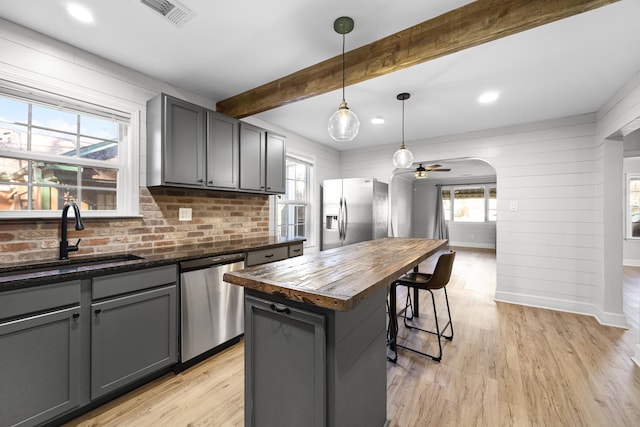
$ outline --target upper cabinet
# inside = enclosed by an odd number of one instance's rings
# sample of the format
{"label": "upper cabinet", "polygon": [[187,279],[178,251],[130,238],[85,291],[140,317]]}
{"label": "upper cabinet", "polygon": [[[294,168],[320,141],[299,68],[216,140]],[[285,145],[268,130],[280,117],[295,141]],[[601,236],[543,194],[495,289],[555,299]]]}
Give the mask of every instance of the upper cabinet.
{"label": "upper cabinet", "polygon": [[147,185],[178,185],[204,187],[205,162],[205,109],[196,105],[164,95],[160,95],[147,102],[147,136],[148,140],[147,151]]}
{"label": "upper cabinet", "polygon": [[279,135],[273,134],[255,126],[241,122],[240,127],[240,189],[248,191],[285,194],[285,138]]}
{"label": "upper cabinet", "polygon": [[219,113],[167,95],[161,94],[147,102],[147,186],[172,186],[273,194],[285,192],[285,138]]}
{"label": "upper cabinet", "polygon": [[239,129],[237,120],[213,111],[207,111],[207,186],[226,189],[239,189]]}

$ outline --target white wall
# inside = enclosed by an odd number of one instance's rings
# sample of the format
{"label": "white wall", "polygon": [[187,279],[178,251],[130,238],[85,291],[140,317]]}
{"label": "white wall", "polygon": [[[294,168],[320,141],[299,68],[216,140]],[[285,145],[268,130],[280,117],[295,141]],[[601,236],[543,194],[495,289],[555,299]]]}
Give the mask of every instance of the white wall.
{"label": "white wall", "polygon": [[390,219],[389,230],[389,235],[393,237],[414,237],[414,227],[412,219],[413,215],[414,196],[413,185],[411,181],[394,175],[389,184],[389,215]]}
{"label": "white wall", "polygon": [[[215,110],[215,102],[175,87],[71,46],[49,38],[0,18],[0,78],[35,87],[46,87],[63,95],[93,102],[119,110],[139,114],[139,182],[131,184],[136,187],[146,185],[146,101],[163,92],[208,108]],[[314,161],[316,166],[316,176],[314,200],[315,206],[319,206],[319,186],[323,179],[339,178],[339,154],[336,150],[305,139],[288,131],[271,126],[256,119],[249,118],[245,120],[287,136],[287,151],[304,156]],[[319,240],[319,226],[313,226],[314,235],[311,240],[317,244]],[[312,215],[318,221],[320,213],[318,208]]]}
{"label": "white wall", "polygon": [[[496,233],[497,259],[497,300],[589,314],[597,316],[602,314],[597,289],[602,286],[600,247],[603,214],[601,186],[602,174],[596,142],[596,113],[484,131],[409,142],[408,146],[417,158],[435,162],[450,159],[473,157],[485,160],[495,168],[497,174],[498,220]],[[342,176],[389,176],[393,170],[391,159],[396,147],[392,145],[342,152]],[[621,306],[618,311],[604,319],[608,323],[625,325]],[[510,201],[518,201],[518,212],[510,212],[509,207]]]}

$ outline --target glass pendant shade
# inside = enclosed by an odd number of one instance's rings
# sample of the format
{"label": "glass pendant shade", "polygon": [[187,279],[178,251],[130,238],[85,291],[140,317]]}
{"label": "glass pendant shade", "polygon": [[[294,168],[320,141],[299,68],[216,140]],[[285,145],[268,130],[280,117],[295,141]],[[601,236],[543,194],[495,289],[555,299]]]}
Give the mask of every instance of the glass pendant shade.
{"label": "glass pendant shade", "polygon": [[408,168],[412,165],[414,157],[411,151],[407,150],[404,142],[400,149],[395,152],[393,156],[393,163],[396,168]]}
{"label": "glass pendant shade", "polygon": [[333,113],[328,122],[328,130],[331,137],[336,141],[351,141],[356,137],[359,131],[360,123],[356,114],[347,107],[347,103],[343,101],[337,111]]}

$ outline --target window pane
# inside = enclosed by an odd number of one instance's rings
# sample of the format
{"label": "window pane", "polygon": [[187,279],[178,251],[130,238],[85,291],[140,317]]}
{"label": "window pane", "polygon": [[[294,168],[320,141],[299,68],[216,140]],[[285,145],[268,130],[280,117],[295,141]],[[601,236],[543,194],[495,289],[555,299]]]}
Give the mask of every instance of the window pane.
{"label": "window pane", "polygon": [[629,182],[630,193],[629,194],[629,201],[631,224],[631,233],[632,237],[640,237],[640,178],[631,178]]}
{"label": "window pane", "polygon": [[442,190],[443,208],[445,221],[450,221],[451,219],[451,205],[450,194],[450,190]]}
{"label": "window pane", "polygon": [[83,189],[82,196],[82,205],[84,210],[117,210],[117,201],[116,192],[108,189]]}
{"label": "window pane", "polygon": [[54,130],[72,133],[77,133],[78,125],[78,118],[77,114],[67,112],[42,106],[37,104],[32,104],[32,125],[49,129]]}
{"label": "window pane", "polygon": [[496,221],[497,219],[497,189],[494,187],[490,188],[489,189],[488,212],[487,211],[488,216],[487,220],[490,221]]}
{"label": "window pane", "polygon": [[56,155],[62,155],[72,157],[76,156],[77,136],[67,133],[32,128],[31,151],[39,152]]}
{"label": "window pane", "polygon": [[80,144],[80,157],[104,161],[117,161],[118,157],[118,145],[117,141],[102,140],[91,138],[81,137]]}
{"label": "window pane", "polygon": [[25,124],[28,122],[28,103],[23,101],[17,100],[10,98],[0,98],[0,122],[11,123],[15,122]]}
{"label": "window pane", "polygon": [[28,126],[0,122],[0,148],[16,150],[28,150]]}
{"label": "window pane", "polygon": [[484,222],[485,218],[485,209],[484,188],[468,188],[466,189],[457,189],[454,193],[454,221],[465,222]]}
{"label": "window pane", "polygon": [[116,141],[118,140],[118,124],[112,121],[99,118],[84,116],[80,116],[80,132],[82,135],[95,137],[96,139]]}
{"label": "window pane", "polygon": [[307,172],[307,168],[305,164],[299,163],[297,164],[296,165],[296,172],[295,179],[301,181],[306,181]]}

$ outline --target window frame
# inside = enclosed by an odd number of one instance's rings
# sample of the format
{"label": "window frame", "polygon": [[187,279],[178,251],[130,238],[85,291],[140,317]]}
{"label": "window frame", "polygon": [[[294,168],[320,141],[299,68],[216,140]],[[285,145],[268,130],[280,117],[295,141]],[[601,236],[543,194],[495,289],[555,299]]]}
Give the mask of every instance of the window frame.
{"label": "window frame", "polygon": [[[64,164],[81,167],[97,167],[117,170],[117,175],[115,195],[117,201],[115,210],[82,210],[83,217],[94,218],[108,218],[139,217],[139,165],[140,125],[141,111],[133,106],[125,108],[105,95],[96,98],[95,94],[87,92],[61,95],[59,88],[52,88],[42,83],[38,88],[3,79],[0,74],[0,96],[36,105],[59,109],[78,115],[105,118],[128,126],[128,134],[118,146],[118,162],[105,162],[79,157],[68,158],[43,152],[15,150],[4,148],[0,149],[0,156],[34,161]],[[57,210],[0,210],[0,219],[14,219],[59,218],[61,207]]]}
{"label": "window frame", "polygon": [[[278,213],[280,206],[293,205],[305,205],[307,210],[307,219],[304,247],[310,247],[314,245],[314,230],[315,224],[313,212],[315,196],[314,188],[315,176],[315,160],[307,157],[289,152],[285,153],[285,165],[288,160],[300,163],[304,163],[307,165],[306,190],[306,200],[288,200],[286,194],[274,196],[273,211],[273,227],[275,236],[281,236],[281,229],[278,223]],[[285,191],[288,189],[286,171],[285,173]],[[284,238],[293,238],[288,236]]]}
{"label": "window frame", "polygon": [[[439,192],[449,191],[449,210],[445,209],[444,205],[445,200],[442,196],[443,209],[446,223],[467,224],[489,224],[497,222],[497,183],[470,183],[466,184],[459,184],[441,185]],[[484,195],[484,205],[483,209],[484,213],[484,217],[483,221],[464,221],[456,220],[454,215],[455,207],[455,191],[461,189],[468,189],[471,188],[482,188]],[[495,189],[496,195],[496,219],[489,219],[489,206],[491,189]]]}

